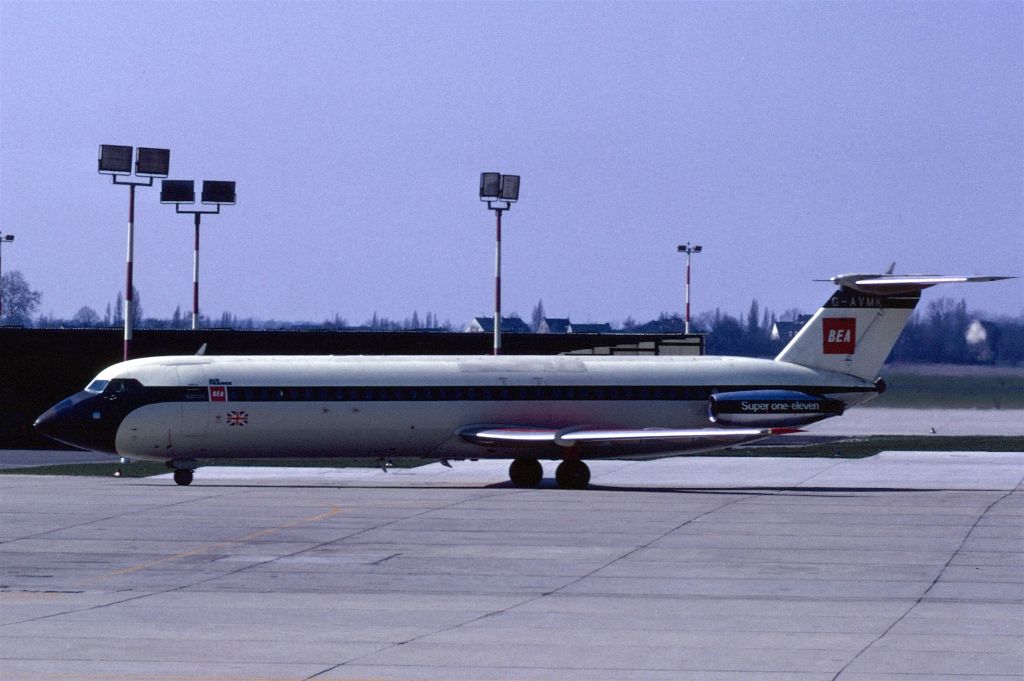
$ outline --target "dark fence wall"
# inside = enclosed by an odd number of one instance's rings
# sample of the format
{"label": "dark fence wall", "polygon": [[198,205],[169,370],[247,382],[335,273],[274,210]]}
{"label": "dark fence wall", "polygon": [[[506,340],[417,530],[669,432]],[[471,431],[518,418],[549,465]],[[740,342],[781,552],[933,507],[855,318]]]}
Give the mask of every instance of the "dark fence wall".
{"label": "dark fence wall", "polygon": [[[32,428],[35,418],[53,404],[81,389],[102,369],[122,359],[123,330],[117,329],[42,329],[0,328],[0,448],[53,448],[55,443],[37,435]],[[133,357],[193,354],[205,343],[209,355],[325,355],[440,354],[485,355],[491,352],[492,336],[488,334],[428,332],[297,331],[206,329],[202,330],[137,330],[133,342]],[[523,334],[507,333],[502,335],[503,353],[549,355],[604,346],[655,342],[682,337],[677,334]]]}

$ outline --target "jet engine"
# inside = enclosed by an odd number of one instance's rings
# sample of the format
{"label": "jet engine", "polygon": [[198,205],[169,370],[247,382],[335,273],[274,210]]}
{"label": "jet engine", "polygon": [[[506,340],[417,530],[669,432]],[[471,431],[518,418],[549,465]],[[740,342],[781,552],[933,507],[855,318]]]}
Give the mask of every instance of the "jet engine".
{"label": "jet engine", "polygon": [[809,424],[828,417],[842,415],[845,406],[842,401],[791,390],[752,390],[716,393],[710,397],[708,408],[709,419],[714,423],[730,426],[755,426],[794,427]]}

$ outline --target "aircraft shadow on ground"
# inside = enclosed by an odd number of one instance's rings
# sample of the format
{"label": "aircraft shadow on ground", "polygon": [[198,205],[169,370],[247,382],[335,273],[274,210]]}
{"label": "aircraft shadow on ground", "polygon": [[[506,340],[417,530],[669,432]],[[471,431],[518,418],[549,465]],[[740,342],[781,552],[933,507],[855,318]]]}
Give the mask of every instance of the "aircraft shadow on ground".
{"label": "aircraft shadow on ground", "polygon": [[[584,490],[564,490],[571,492],[596,492],[728,495],[754,495],[807,496],[825,494],[845,496],[873,493],[932,493],[950,491],[945,489],[902,487],[852,487],[818,486],[810,487],[776,486],[671,487],[628,485],[607,485],[591,484]],[[250,488],[295,489],[331,489],[342,491],[348,489],[371,490],[403,490],[499,489],[517,490],[510,481],[505,481],[491,484],[467,485],[438,484],[434,485],[398,486],[366,484],[313,484],[257,482],[203,482],[198,480],[190,489],[227,489]],[[562,491],[553,480],[544,479],[539,487],[521,491],[534,491],[543,490]],[[166,481],[140,479],[133,484],[149,487],[156,486],[168,486]]]}

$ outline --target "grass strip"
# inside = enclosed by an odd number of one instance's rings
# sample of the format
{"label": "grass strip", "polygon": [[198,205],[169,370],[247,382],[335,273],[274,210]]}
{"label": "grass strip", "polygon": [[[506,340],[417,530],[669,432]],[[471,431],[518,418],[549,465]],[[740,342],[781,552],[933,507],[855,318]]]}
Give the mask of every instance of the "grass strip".
{"label": "grass strip", "polygon": [[757,457],[799,457],[862,458],[873,456],[883,451],[935,451],[940,452],[957,451],[980,452],[1024,452],[1024,436],[888,436],[879,436],[839,438],[832,441],[803,445],[753,445],[729,450],[729,455]]}

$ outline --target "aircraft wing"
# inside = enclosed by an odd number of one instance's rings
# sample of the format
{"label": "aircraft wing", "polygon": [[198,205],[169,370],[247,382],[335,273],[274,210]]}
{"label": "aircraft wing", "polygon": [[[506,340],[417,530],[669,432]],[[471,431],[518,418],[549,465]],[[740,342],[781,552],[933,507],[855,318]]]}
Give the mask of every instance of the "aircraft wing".
{"label": "aircraft wing", "polygon": [[666,440],[688,441],[697,440],[721,441],[723,447],[733,443],[775,435],[799,432],[798,428],[708,428],[686,429],[653,428],[643,429],[601,429],[573,428],[559,429],[509,426],[501,427],[471,428],[460,431],[460,437],[470,443],[488,446],[501,445],[524,445],[548,443],[568,447],[578,443],[596,442],[611,443],[623,441]]}

